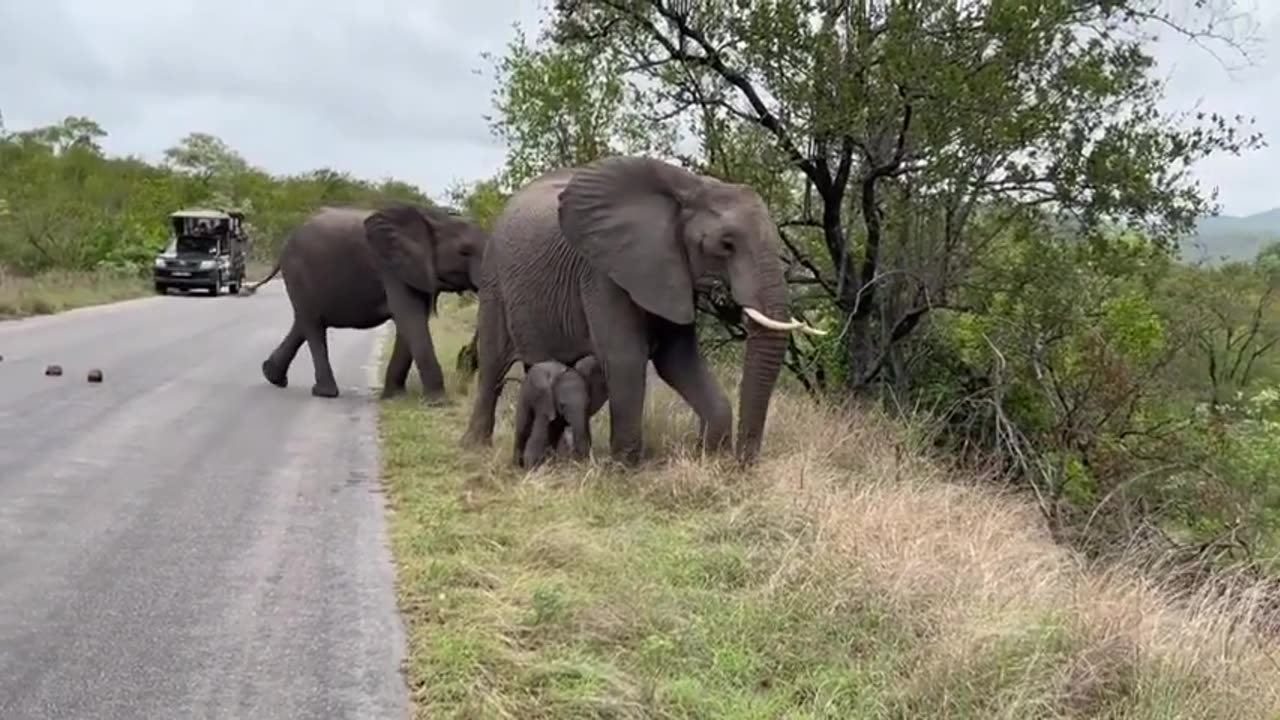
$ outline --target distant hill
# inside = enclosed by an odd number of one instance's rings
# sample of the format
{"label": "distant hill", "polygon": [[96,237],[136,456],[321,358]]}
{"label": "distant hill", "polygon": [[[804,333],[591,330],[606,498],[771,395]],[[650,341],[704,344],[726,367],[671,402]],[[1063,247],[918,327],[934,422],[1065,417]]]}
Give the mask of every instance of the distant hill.
{"label": "distant hill", "polygon": [[1183,259],[1191,263],[1203,259],[1215,264],[1223,259],[1252,261],[1259,251],[1270,243],[1280,241],[1280,206],[1266,211],[1242,217],[1225,215],[1203,218],[1199,221],[1196,235],[1183,241],[1180,248]]}

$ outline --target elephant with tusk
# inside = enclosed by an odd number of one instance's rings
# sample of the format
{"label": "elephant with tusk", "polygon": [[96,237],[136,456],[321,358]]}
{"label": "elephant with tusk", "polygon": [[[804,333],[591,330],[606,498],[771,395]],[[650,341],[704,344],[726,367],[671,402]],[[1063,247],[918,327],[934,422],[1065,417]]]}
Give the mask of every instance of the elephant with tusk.
{"label": "elephant with tusk", "polygon": [[527,366],[552,359],[566,364],[593,354],[604,369],[611,423],[610,448],[614,458],[630,465],[640,459],[647,362],[693,409],[700,419],[703,446],[716,452],[732,445],[733,411],[699,348],[695,325],[694,288],[706,277],[726,278],[733,297],[750,319],[740,392],[736,450],[740,461],[751,462],[758,456],[769,404],[787,348],[787,331],[821,332],[791,317],[777,229],[760,195],[748,186],[724,182],[648,157],[609,157],[582,167],[561,169],[536,178],[511,197],[495,225],[482,262],[477,327],[478,381],[464,446],[491,443],[496,405],[505,373],[517,359]]}

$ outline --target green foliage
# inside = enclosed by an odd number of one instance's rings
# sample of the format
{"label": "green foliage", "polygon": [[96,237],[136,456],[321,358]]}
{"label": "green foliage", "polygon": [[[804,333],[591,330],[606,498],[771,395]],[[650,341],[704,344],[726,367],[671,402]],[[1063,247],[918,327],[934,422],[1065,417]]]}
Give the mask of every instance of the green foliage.
{"label": "green foliage", "polygon": [[[1070,222],[1076,234],[1095,235],[1119,225],[1134,227],[1166,249],[1213,205],[1185,173],[1190,164],[1213,153],[1238,153],[1261,144],[1247,126],[1210,113],[1183,122],[1156,111],[1163,90],[1141,31],[1146,19],[1164,20],[1194,36],[1218,37],[1222,20],[1207,10],[1187,21],[1165,15],[1155,0],[1116,2],[953,3],[939,0],[911,3],[816,4],[774,0],[752,3],[582,0],[558,4],[542,44],[507,54],[499,97],[520,97],[525,104],[498,103],[502,127],[520,126],[522,134],[507,134],[512,159],[565,135],[518,112],[535,106],[555,108],[564,83],[541,69],[544,57],[589,58],[609,89],[617,72],[625,89],[599,104],[612,118],[642,117],[656,136],[687,165],[758,188],[787,232],[787,254],[797,285],[797,305],[816,315],[832,314],[844,345],[837,367],[846,389],[863,395],[890,386],[898,396],[914,385],[910,346],[936,309],[951,305],[989,261],[988,238],[1002,226],[1047,214]],[[816,357],[833,357],[830,349],[805,340],[794,351]]]}
{"label": "green foliage", "polygon": [[525,33],[517,26],[516,35],[500,58],[484,54],[492,62],[496,81],[493,102],[497,115],[487,117],[495,134],[507,144],[507,159],[500,176],[501,186],[509,191],[550,170],[584,163],[614,153],[669,152],[673,134],[649,122],[637,109],[644,97],[625,82],[625,57],[616,52],[585,45],[555,44],[530,45]]}
{"label": "green foliage", "polygon": [[921,351],[928,380],[919,395],[945,411],[951,446],[994,451],[1030,483],[1048,518],[1065,534],[1078,533],[1081,540],[1111,542],[1115,534],[1132,535],[1146,524],[1197,548],[1229,536],[1233,541],[1220,549],[1229,559],[1255,558],[1275,552],[1272,544],[1280,540],[1280,487],[1273,476],[1280,456],[1274,433],[1274,408],[1268,402],[1280,377],[1280,293],[1266,255],[1253,264],[1235,263],[1208,269],[1177,265],[1153,243],[1133,234],[1115,234],[1069,244],[1034,226],[1023,229],[1033,238],[998,237],[990,250],[1001,261],[976,279],[979,290],[966,295],[963,311],[942,311],[929,328]]}
{"label": "green foliage", "polygon": [[470,185],[456,184],[447,191],[450,203],[458,207],[460,211],[486,230],[492,230],[494,224],[504,208],[508,195],[496,180],[489,179],[476,182]]}
{"label": "green foliage", "polygon": [[89,118],[69,117],[56,125],[0,134],[0,265],[23,275],[56,270],[115,270],[144,273],[169,239],[168,214],[185,207],[210,206],[245,210],[255,256],[270,262],[287,232],[321,205],[371,206],[390,200],[431,203],[418,188],[400,181],[367,182],[327,168],[289,177],[276,177],[252,166],[219,138],[203,133],[191,133],[165,152],[165,163],[158,167],[133,157],[106,157],[99,143],[108,133]]}
{"label": "green foliage", "polygon": [[249,167],[242,157],[217,137],[204,133],[188,133],[177,145],[165,150],[164,155],[167,163],[180,171],[205,179],[224,178],[229,180],[246,171]]}

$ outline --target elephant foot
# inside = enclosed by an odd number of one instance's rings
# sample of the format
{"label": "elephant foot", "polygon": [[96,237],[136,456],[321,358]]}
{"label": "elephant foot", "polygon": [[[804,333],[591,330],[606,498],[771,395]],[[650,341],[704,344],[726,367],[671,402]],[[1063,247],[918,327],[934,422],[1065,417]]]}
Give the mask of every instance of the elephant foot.
{"label": "elephant foot", "polygon": [[459,441],[459,446],[463,449],[478,449],[491,446],[492,442],[492,436],[487,437],[481,434],[468,431],[462,437]]}
{"label": "elephant foot", "polygon": [[611,449],[611,457],[612,461],[625,468],[633,468],[637,467],[641,464],[642,456],[641,448],[637,447],[627,447],[623,448],[615,448]]}
{"label": "elephant foot", "polygon": [[380,394],[381,399],[390,399],[404,395],[407,389],[403,386],[384,386]]}
{"label": "elephant foot", "polygon": [[264,378],[273,385],[282,388],[286,388],[288,384],[287,372],[282,371],[270,358],[262,362],[261,368]]}
{"label": "elephant foot", "polygon": [[331,386],[319,384],[318,383],[312,386],[311,393],[313,396],[325,398],[335,398],[339,396],[339,391],[336,385]]}
{"label": "elephant foot", "polygon": [[708,455],[721,456],[727,456],[733,453],[734,448],[730,438],[725,438],[717,440],[706,438],[701,438],[698,444],[698,450]]}
{"label": "elephant foot", "polygon": [[423,399],[423,404],[429,407],[450,407],[455,404],[452,398],[442,391],[438,393],[425,393]]}

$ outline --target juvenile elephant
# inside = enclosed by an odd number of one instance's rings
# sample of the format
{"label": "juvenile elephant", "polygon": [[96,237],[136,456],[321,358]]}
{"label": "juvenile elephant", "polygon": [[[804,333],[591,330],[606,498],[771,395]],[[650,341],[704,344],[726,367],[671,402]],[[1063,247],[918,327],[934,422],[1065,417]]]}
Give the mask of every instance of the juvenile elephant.
{"label": "juvenile elephant", "polygon": [[515,463],[529,469],[538,466],[559,444],[566,425],[573,436],[570,447],[571,456],[578,459],[588,459],[592,443],[590,420],[604,404],[607,392],[602,369],[594,356],[585,356],[571,367],[555,361],[548,361],[532,365],[525,373],[516,408],[513,457]]}
{"label": "juvenile elephant", "polygon": [[327,352],[327,328],[371,329],[391,318],[395,323],[394,347],[385,375],[382,397],[403,393],[411,363],[416,363],[427,400],[443,401],[445,392],[442,372],[436,356],[428,324],[439,293],[475,290],[487,233],[467,220],[446,210],[394,203],[376,210],[323,207],[290,234],[270,275],[248,289],[251,293],[280,271],[295,315],[290,329],[262,365],[262,373],[269,382],[282,388],[287,386],[287,369],[304,341],[308,344],[316,374],[311,394],[329,399],[339,394]]}
{"label": "juvenile elephant", "polygon": [[491,443],[496,403],[506,371],[517,358],[527,366],[549,360],[571,363],[588,354],[598,357],[605,373],[611,421],[611,454],[629,465],[640,459],[647,362],[652,361],[659,376],[693,408],[701,420],[702,444],[719,451],[731,445],[732,408],[699,350],[694,321],[694,290],[704,277],[726,277],[734,298],[749,319],[740,397],[737,452],[742,461],[753,461],[758,454],[769,402],[787,347],[787,330],[822,333],[790,317],[788,290],[783,275],[779,234],[760,196],[748,186],[728,183],[647,157],[610,157],[582,167],[554,171],[533,180],[511,198],[497,222],[483,260],[477,333],[479,379],[464,446]]}

